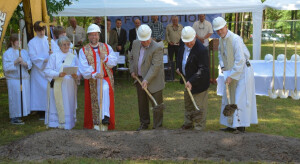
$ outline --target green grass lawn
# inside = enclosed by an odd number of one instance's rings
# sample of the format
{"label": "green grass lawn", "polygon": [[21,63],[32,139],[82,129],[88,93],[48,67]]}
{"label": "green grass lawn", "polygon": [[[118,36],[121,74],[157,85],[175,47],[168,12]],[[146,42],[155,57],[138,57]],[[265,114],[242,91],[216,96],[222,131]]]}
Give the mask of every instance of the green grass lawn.
{"label": "green grass lawn", "polygon": [[[253,132],[278,135],[294,137],[300,138],[300,101],[296,101],[290,98],[286,99],[271,99],[265,96],[257,96],[257,101],[259,124],[253,125],[246,130],[249,132]],[[116,124],[116,130],[135,130],[139,125],[136,90],[132,84],[132,80],[124,79],[117,79],[115,87],[115,102]],[[9,120],[7,94],[1,93],[0,98],[1,102],[0,117],[0,145],[6,144],[12,141],[16,140],[34,133],[47,130],[42,121],[38,121],[38,115],[32,115],[25,118],[25,125],[10,125]],[[183,85],[179,84],[179,82],[168,82],[163,92],[166,108],[164,112],[164,120],[163,124],[166,129],[178,129],[182,124],[184,115],[183,92]],[[219,123],[221,97],[216,95],[216,85],[212,85],[209,89],[208,111],[207,120],[207,130],[217,130],[222,127]],[[77,121],[75,129],[83,129],[84,103],[84,88],[82,84],[78,90],[78,98]]]}

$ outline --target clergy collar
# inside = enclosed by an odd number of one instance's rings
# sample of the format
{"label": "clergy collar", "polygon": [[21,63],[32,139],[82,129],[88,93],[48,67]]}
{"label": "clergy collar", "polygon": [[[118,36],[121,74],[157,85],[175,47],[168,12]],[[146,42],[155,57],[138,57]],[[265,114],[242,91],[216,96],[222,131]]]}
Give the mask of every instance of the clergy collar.
{"label": "clergy collar", "polygon": [[90,45],[93,49],[97,49],[99,45],[99,43],[96,45],[91,45],[90,43]]}

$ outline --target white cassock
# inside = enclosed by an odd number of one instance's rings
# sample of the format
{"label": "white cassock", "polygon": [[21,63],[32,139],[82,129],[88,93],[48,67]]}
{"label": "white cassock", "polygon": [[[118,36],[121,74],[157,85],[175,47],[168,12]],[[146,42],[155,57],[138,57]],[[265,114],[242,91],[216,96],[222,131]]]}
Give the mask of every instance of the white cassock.
{"label": "white cassock", "polygon": [[[226,87],[224,87],[223,93],[221,110],[220,119],[220,123],[225,126],[233,128],[238,127],[248,127],[252,124],[257,124],[258,122],[257,115],[257,111],[255,89],[254,74],[252,66],[247,67],[246,62],[250,58],[250,54],[247,48],[240,37],[229,30],[224,40],[229,37],[233,35],[232,44],[234,55],[234,65],[231,70],[228,71],[228,75],[233,79],[238,80],[237,85],[235,97],[235,102],[238,108],[233,115],[233,121],[232,125],[229,124],[227,118],[223,114],[224,107],[229,103],[226,96]],[[221,47],[219,44],[219,62],[221,67],[225,66],[224,65],[222,59],[220,51]],[[226,48],[226,40],[223,43],[225,50],[224,52],[227,57]]]}
{"label": "white cassock", "polygon": [[[77,82],[73,79],[71,75],[66,75],[63,79],[61,86],[61,90],[63,99],[63,103],[65,119],[65,124],[61,125],[66,129],[72,129],[75,125],[76,120],[77,98]],[[49,60],[44,72],[49,83],[52,79],[55,79],[59,77],[59,72],[62,65],[65,61],[66,55],[68,54],[61,51],[59,52],[53,53],[49,58]],[[49,122],[48,126],[51,127],[55,127],[53,128],[59,127],[60,123],[59,124],[58,114],[55,101],[54,93],[54,89],[50,87],[50,92],[49,97],[50,95],[49,108]],[[77,66],[78,68],[78,60],[77,56],[74,56],[73,60],[69,66]],[[46,110],[45,122],[47,125],[48,111],[48,110]],[[77,71],[77,75],[79,76],[79,71]]]}
{"label": "white cassock", "polygon": [[[43,72],[45,67],[47,63],[44,61],[49,58],[49,46],[47,38],[47,36],[42,37],[44,38],[40,38],[37,36],[33,38],[33,39],[29,41],[28,45],[29,51],[29,55],[32,62],[31,77],[31,111],[45,111],[47,108],[47,81]],[[51,41],[51,47],[53,52],[57,52],[57,46],[54,45],[56,44],[52,39]]]}
{"label": "white cassock", "polygon": [[[56,44],[54,49],[56,50],[56,52],[60,52],[61,51],[58,44],[58,39],[54,40],[54,41]],[[70,47],[69,52],[73,54],[73,49],[71,49],[75,46],[70,42]],[[76,50],[74,50],[74,53],[77,57],[77,53]],[[53,52],[55,53],[54,51]]]}
{"label": "white cassock", "polygon": [[[93,67],[90,65],[89,65],[85,55],[82,48],[79,52],[79,70],[84,79],[88,79],[92,78],[96,79],[95,76],[97,72],[98,73],[100,73],[100,57],[98,52],[98,48],[94,49],[94,50],[96,53],[96,58],[97,64],[96,73],[95,72],[92,76],[92,74],[94,71]],[[103,119],[105,115],[109,117],[110,117],[110,113],[109,109],[110,105],[109,92],[109,86],[106,80],[102,79],[103,83],[103,91],[102,98],[103,96],[102,109],[102,119]],[[104,61],[106,61],[107,59],[106,65],[110,68],[111,68],[117,65],[118,57],[118,55],[116,55],[110,45],[107,45],[109,50],[109,55],[105,57]],[[100,79],[97,79],[97,86],[98,104],[100,107]]]}
{"label": "white cassock", "polygon": [[[4,72],[7,82],[8,93],[9,105],[9,117],[12,118],[17,117],[21,117],[21,102],[20,81],[20,65],[14,65],[14,61],[19,57],[19,50],[17,49],[9,48],[3,55],[3,68]],[[30,76],[28,72],[31,68],[32,64],[28,55],[27,51],[23,49],[22,51],[21,49],[21,56],[24,62],[26,62],[28,66],[27,68],[23,67],[24,66],[21,67],[22,71],[22,88],[23,110],[23,116],[27,116],[30,112]]]}

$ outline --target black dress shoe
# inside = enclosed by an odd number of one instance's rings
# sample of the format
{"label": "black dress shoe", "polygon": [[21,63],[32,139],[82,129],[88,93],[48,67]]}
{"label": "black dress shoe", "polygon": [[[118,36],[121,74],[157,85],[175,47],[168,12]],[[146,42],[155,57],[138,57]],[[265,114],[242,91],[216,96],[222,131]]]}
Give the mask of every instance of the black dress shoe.
{"label": "black dress shoe", "polygon": [[109,117],[108,116],[104,116],[104,120],[103,118],[102,123],[104,125],[109,125],[110,124],[109,119]]}
{"label": "black dress shoe", "polygon": [[245,127],[237,127],[237,130],[243,133],[245,132]]}
{"label": "black dress shoe", "polygon": [[148,126],[143,124],[139,125],[141,126],[135,131],[139,131],[148,129]]}
{"label": "black dress shoe", "polygon": [[227,132],[232,132],[236,130],[236,129],[228,127],[226,128],[219,129],[222,131]]}
{"label": "black dress shoe", "polygon": [[184,130],[189,130],[194,128],[194,126],[192,125],[182,125],[181,129]]}

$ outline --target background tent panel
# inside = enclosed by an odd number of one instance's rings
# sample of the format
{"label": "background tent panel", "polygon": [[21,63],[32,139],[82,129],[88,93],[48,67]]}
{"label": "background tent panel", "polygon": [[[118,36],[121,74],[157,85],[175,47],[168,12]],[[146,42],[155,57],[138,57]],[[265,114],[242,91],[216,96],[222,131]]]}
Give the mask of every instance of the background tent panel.
{"label": "background tent panel", "polygon": [[74,1],[72,5],[65,7],[64,11],[59,12],[57,15],[62,16],[123,16],[146,15],[176,15],[181,14],[185,15],[194,14],[208,14],[221,13],[244,12],[250,12],[262,10],[258,7],[262,6],[261,0],[247,0],[247,3],[243,3],[239,0],[209,0],[211,1],[203,0],[192,0],[188,1],[184,0],[125,0],[115,0],[111,1],[107,0],[100,0],[96,1],[86,0],[80,0],[78,1]]}
{"label": "background tent panel", "polygon": [[272,8],[280,10],[300,10],[300,0],[267,0],[262,4],[266,7]]}
{"label": "background tent panel", "polygon": [[190,1],[182,0],[99,0],[95,1],[87,0],[81,0],[77,1],[74,1],[72,5],[66,6],[64,10],[55,15],[56,16],[124,16],[147,15],[179,15],[202,14],[229,13],[248,12],[252,12],[253,14],[253,58],[257,60],[260,59],[261,53],[261,37],[262,15],[263,5],[260,0],[248,0],[243,3],[239,0],[188,0]]}

